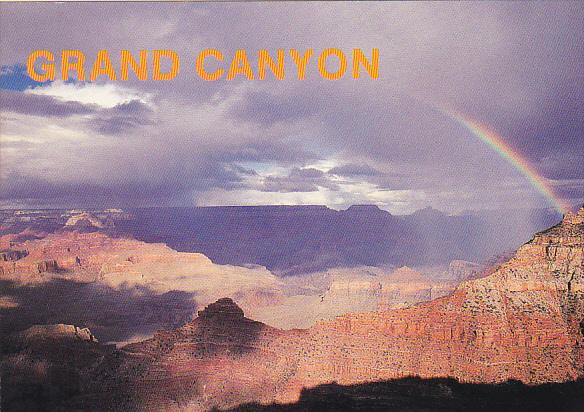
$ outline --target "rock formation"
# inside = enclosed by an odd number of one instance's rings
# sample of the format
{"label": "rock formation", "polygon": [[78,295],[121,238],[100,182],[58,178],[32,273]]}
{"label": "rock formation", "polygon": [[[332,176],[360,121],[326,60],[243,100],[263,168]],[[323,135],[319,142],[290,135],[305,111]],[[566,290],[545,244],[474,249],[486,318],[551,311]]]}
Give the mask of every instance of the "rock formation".
{"label": "rock formation", "polygon": [[[214,407],[234,406],[244,401],[258,400],[269,402],[295,373],[299,359],[296,352],[306,334],[306,331],[282,331],[244,317],[243,311],[230,299],[224,298],[207,306],[195,320],[174,331],[160,331],[152,339],[125,346],[115,358],[106,358],[93,373],[101,379],[97,382],[101,388],[106,388],[108,393],[100,393],[98,397],[117,407],[121,401],[117,396],[122,382],[125,396],[130,396],[133,407],[140,410],[209,410]],[[78,400],[72,400],[72,405],[79,406]]]}
{"label": "rock formation", "polygon": [[332,322],[324,322],[311,329],[311,346],[305,358],[309,359],[301,369],[302,381],[316,383],[336,380],[347,383],[414,375],[425,377],[451,376],[464,381],[493,382],[515,379],[530,383],[571,380],[583,374],[583,340],[580,323],[584,317],[583,263],[584,229],[582,222],[583,209],[576,215],[567,215],[559,225],[540,233],[519,249],[513,258],[487,277],[462,283],[453,295],[407,309],[372,313],[344,315]]}
{"label": "rock formation", "polygon": [[[246,264],[258,264],[279,275],[302,275],[338,267],[446,265],[454,259],[481,261],[494,255],[515,249],[535,232],[558,222],[560,218],[554,211],[502,211],[488,218],[483,217],[486,212],[479,215],[448,216],[435,210],[425,210],[411,215],[395,216],[372,205],[362,205],[339,211],[322,206],[268,206],[177,208],[156,208],[136,210],[133,220],[116,222],[116,229],[146,242],[164,242],[177,251],[201,252],[217,263],[241,265]],[[527,213],[531,218],[525,219]]]}
{"label": "rock formation", "polygon": [[27,240],[20,242],[11,241],[13,247],[26,250],[27,255],[15,261],[0,261],[0,279],[14,281],[21,283],[41,283],[56,279],[64,279],[79,282],[97,282],[114,287],[147,287],[158,294],[176,290],[201,293],[202,302],[210,302],[226,295],[237,295],[245,303],[249,291],[251,305],[262,299],[276,301],[281,294],[280,287],[280,280],[265,269],[260,267],[250,268],[215,264],[202,254],[177,252],[161,244],[149,244],[129,238],[113,237],[97,232],[88,233],[72,231],[52,234],[41,239]]}
{"label": "rock formation", "polygon": [[[2,358],[0,362],[0,369],[2,376],[2,411],[34,411],[66,409],[63,405],[69,398],[81,396],[88,391],[81,386],[90,375],[93,367],[113,352],[116,348],[98,343],[88,329],[63,324],[59,325],[40,325],[10,336],[2,336]],[[97,401],[94,410],[99,409]]]}
{"label": "rock formation", "polygon": [[[221,299],[199,312],[199,316],[176,330],[160,331],[152,339],[129,345],[84,365],[88,372],[81,376],[80,391],[65,399],[62,404],[71,409],[87,408],[94,403],[103,408],[121,410],[204,410],[235,407],[244,402],[295,402],[304,388],[335,382],[343,386],[413,376],[425,378],[453,377],[463,382],[496,383],[512,379],[531,384],[570,381],[584,376],[584,338],[581,331],[584,314],[584,209],[575,214],[567,215],[559,225],[537,234],[510,259],[484,278],[465,281],[451,295],[403,309],[385,310],[343,315],[331,321],[324,321],[306,330],[283,331],[246,318],[240,308],[230,299]],[[406,279],[414,275],[404,269]]]}
{"label": "rock formation", "polygon": [[363,312],[406,307],[422,302],[441,297],[453,292],[459,282],[449,281],[433,280],[419,272],[408,267],[404,266],[387,274],[383,273],[372,276],[357,275],[337,278],[333,279],[328,289],[323,295],[319,306],[328,306],[328,311],[321,308],[314,308],[322,313],[321,319],[327,319],[326,312],[332,313],[337,316],[349,312]]}
{"label": "rock formation", "polygon": [[21,332],[14,334],[12,338],[18,341],[30,343],[32,341],[63,340],[72,339],[76,339],[84,341],[97,342],[97,340],[88,328],[80,328],[74,325],[57,324],[55,325],[35,325]]}
{"label": "rock formation", "polygon": [[479,277],[481,273],[484,269],[482,265],[472,262],[465,261],[461,260],[454,260],[449,263],[447,274],[448,279],[455,281],[460,281],[467,280],[472,278]]}
{"label": "rock formation", "polygon": [[[584,211],[576,215],[568,215],[561,224],[537,235],[518,250],[514,257],[488,277],[463,282],[452,295],[404,309],[344,315],[332,321],[322,322],[307,330],[285,332],[259,325],[254,328],[230,302],[220,302],[215,306],[230,315],[221,317],[207,316],[205,311],[191,324],[180,329],[169,337],[172,349],[158,364],[167,369],[184,368],[205,377],[206,392],[195,396],[200,407],[219,406],[224,407],[255,396],[260,402],[270,398],[279,401],[295,400],[303,387],[336,381],[340,384],[352,384],[411,376],[432,377],[453,377],[465,382],[493,383],[513,379],[527,383],[560,382],[576,379],[584,374],[583,338],[581,328],[584,311],[583,265],[584,227],[581,221]],[[246,351],[206,349],[203,355],[201,337],[214,347],[246,335]],[[258,388],[258,378],[262,383],[263,390],[251,389],[242,396],[241,388]],[[200,329],[207,319],[215,319],[211,327]],[[195,352],[185,340],[199,342]],[[230,373],[226,375],[223,368],[229,365]],[[247,386],[243,384],[245,375],[250,381]],[[188,363],[197,358],[196,365]]]}
{"label": "rock formation", "polygon": [[[246,312],[250,317],[276,327],[287,329],[312,327],[317,321],[329,320],[346,313],[356,313],[407,307],[452,293],[460,282],[447,279],[433,278],[407,267],[403,267],[389,272],[384,268],[359,267],[357,268],[337,268],[308,275],[284,278],[286,296],[275,303],[266,302],[261,305],[243,305]],[[239,296],[232,296],[236,301],[240,302]]]}
{"label": "rock formation", "polygon": [[372,273],[368,269],[350,268],[340,269],[319,287],[300,290],[290,285],[295,282],[301,284],[304,277],[279,279],[261,266],[243,267],[215,264],[202,254],[177,252],[161,244],[146,243],[129,238],[115,237],[99,232],[63,231],[38,237],[11,235],[0,236],[0,242],[11,246],[12,250],[22,251],[18,260],[0,261],[0,279],[24,284],[41,284],[56,280],[101,284],[113,288],[145,288],[158,294],[180,291],[197,294],[197,304],[202,306],[224,296],[232,297],[253,317],[273,326],[284,328],[310,327],[318,320],[326,320],[345,313],[404,307],[451,293],[458,283],[450,281],[433,281],[417,272],[404,267],[390,274]]}

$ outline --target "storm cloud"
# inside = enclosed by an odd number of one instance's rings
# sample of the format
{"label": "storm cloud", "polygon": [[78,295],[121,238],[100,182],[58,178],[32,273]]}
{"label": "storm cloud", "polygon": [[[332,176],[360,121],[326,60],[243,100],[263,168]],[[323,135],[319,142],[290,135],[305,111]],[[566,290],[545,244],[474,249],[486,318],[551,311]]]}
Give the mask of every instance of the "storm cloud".
{"label": "storm cloud", "polygon": [[[452,108],[489,126],[529,162],[565,202],[576,204],[584,199],[581,101],[584,97],[581,69],[584,62],[583,10],[579,3],[487,3],[203,4],[0,4],[0,57],[3,90],[1,142],[3,206],[27,203],[37,207],[52,196],[51,203],[62,200],[64,207],[109,202],[136,206],[152,204],[323,203],[339,209],[354,203],[374,203],[397,214],[430,205],[448,212],[487,208],[552,206],[510,163],[444,113]],[[314,47],[316,56],[324,47],[340,47],[349,55],[354,46],[369,54],[372,47],[380,49],[380,79],[344,79],[332,82],[320,78],[314,60],[308,65],[306,81],[297,81],[291,61],[287,60],[287,80],[248,81],[244,80],[204,82],[194,73],[194,57],[207,46],[221,49],[228,62],[237,48],[248,49],[255,70],[254,51]],[[27,85],[11,67],[22,67],[30,50],[80,49],[91,59],[99,49],[108,49],[113,57],[120,50],[167,48],[175,50],[183,57],[180,75],[171,82],[138,81]]]}
{"label": "storm cloud", "polygon": [[294,168],[286,177],[277,177],[269,176],[265,178],[261,190],[268,192],[313,192],[318,191],[319,187],[326,188],[334,191],[339,189],[338,185],[331,181],[323,171],[313,168]]}

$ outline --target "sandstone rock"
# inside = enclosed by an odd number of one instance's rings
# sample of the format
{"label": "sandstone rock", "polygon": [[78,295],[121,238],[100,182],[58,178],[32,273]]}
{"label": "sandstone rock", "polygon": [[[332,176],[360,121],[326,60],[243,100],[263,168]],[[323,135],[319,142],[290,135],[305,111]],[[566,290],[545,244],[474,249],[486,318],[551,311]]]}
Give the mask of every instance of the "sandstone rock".
{"label": "sandstone rock", "polygon": [[244,318],[244,313],[242,309],[237,306],[233,300],[229,298],[222,298],[209,305],[203,310],[198,312],[199,318],[209,319],[213,319],[217,321],[221,321],[227,319],[231,319],[236,320]]}
{"label": "sandstone rock", "polygon": [[462,281],[478,277],[482,271],[484,269],[482,265],[472,262],[465,261],[459,260],[454,260],[449,263],[447,274],[449,279],[456,281]]}
{"label": "sandstone rock", "polygon": [[235,296],[245,305],[276,303],[282,295],[282,281],[261,266],[252,268],[215,264],[202,254],[177,252],[163,244],[147,243],[128,238],[115,238],[99,232],[88,233],[72,231],[51,234],[41,239],[28,240],[16,244],[17,247],[28,251],[28,255],[16,261],[0,261],[0,275],[3,279],[27,284],[42,283],[57,279],[64,279],[79,282],[99,282],[115,288],[124,287],[146,287],[156,293],[164,293],[176,290],[198,293],[198,301],[204,305],[224,296]]}
{"label": "sandstone rock", "polygon": [[452,376],[465,381],[482,382],[496,382],[512,378],[531,383],[574,379],[583,373],[583,339],[579,324],[584,317],[582,284],[584,235],[584,228],[580,220],[568,214],[561,224],[539,234],[518,250],[514,257],[487,277],[462,283],[453,295],[407,309],[365,314],[348,314],[332,322],[325,322],[311,329],[313,346],[309,353],[302,380],[352,382],[416,375],[428,377]]}
{"label": "sandstone rock", "polygon": [[[305,331],[281,331],[258,324],[252,328],[231,300],[222,300],[204,310],[192,324],[164,335],[167,343],[160,346],[170,348],[163,356],[158,355],[146,370],[164,370],[164,375],[158,375],[164,387],[177,388],[179,376],[199,370],[199,391],[186,396],[184,404],[196,411],[212,407],[226,407],[253,398],[256,402],[296,400],[303,388],[330,382],[346,384],[383,380],[415,375],[427,378],[449,376],[465,382],[498,382],[514,379],[528,383],[559,382],[575,379],[584,374],[582,323],[584,317],[582,280],[584,235],[582,224],[568,215],[561,224],[537,235],[518,250],[514,257],[487,277],[463,282],[452,295],[404,309],[343,315],[332,321],[324,321]],[[201,349],[234,339],[246,335],[245,351],[227,352]],[[131,348],[133,353],[150,353],[151,344],[144,343]],[[370,285],[351,289],[349,284],[334,288],[342,293],[358,290],[370,290]],[[157,393],[158,406],[165,405],[169,398],[162,393]],[[236,391],[250,385],[254,388],[244,393]],[[205,327],[205,319],[214,319]],[[227,376],[223,369],[228,367],[230,372]],[[198,342],[194,351],[191,342]],[[256,386],[261,381],[263,390]]]}

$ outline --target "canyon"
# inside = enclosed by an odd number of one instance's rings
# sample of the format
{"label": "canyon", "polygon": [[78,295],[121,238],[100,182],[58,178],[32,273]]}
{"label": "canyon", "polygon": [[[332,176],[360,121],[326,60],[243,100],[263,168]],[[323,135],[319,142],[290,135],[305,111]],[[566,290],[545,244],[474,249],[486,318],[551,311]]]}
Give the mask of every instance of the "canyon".
{"label": "canyon", "polygon": [[[345,313],[406,306],[450,293],[463,278],[480,273],[481,267],[470,262],[454,261],[443,279],[435,279],[406,267],[395,269],[391,268],[361,267],[327,269],[310,275],[279,277],[259,265],[216,264],[201,253],[178,252],[161,243],[148,243],[124,236],[107,233],[106,227],[111,227],[112,219],[99,219],[98,215],[81,212],[67,218],[63,226],[50,233],[29,228],[19,233],[11,233],[0,236],[0,247],[4,250],[0,264],[0,281],[10,282],[6,288],[12,290],[3,299],[19,300],[12,293],[28,295],[18,309],[8,314],[8,327],[15,327],[20,316],[20,328],[27,326],[24,320],[29,317],[39,319],[29,298],[44,287],[53,299],[49,301],[41,296],[35,297],[45,301],[46,320],[55,319],[60,322],[59,312],[67,312],[75,322],[89,323],[96,333],[109,341],[123,341],[133,338],[120,329],[108,331],[103,323],[111,324],[140,310],[151,301],[153,307],[166,306],[170,323],[162,324],[158,316],[149,316],[154,320],[136,335],[136,339],[146,337],[160,327],[173,327],[189,316],[188,307],[202,307],[224,296],[233,297],[249,315],[272,326],[287,329],[312,326],[317,320],[330,319]],[[111,321],[97,319],[95,314],[89,313],[79,304],[73,308],[68,301],[78,302],[84,297],[99,306],[107,306],[107,295],[120,295],[121,290],[139,300],[134,306],[128,303],[124,313],[108,310]],[[181,302],[174,304],[172,298],[179,298]],[[122,305],[113,301],[112,306]]]}
{"label": "canyon", "polygon": [[[508,260],[489,271],[487,276],[464,280],[451,294],[403,308],[394,309],[379,307],[366,312],[344,314],[331,320],[321,320],[309,328],[284,330],[247,318],[235,299],[219,298],[198,312],[198,316],[178,328],[159,331],[151,338],[116,348],[68,332],[68,340],[51,329],[40,332],[46,339],[26,339],[27,333],[8,339],[2,365],[4,388],[11,388],[2,400],[14,407],[24,396],[32,380],[42,387],[56,385],[67,376],[76,376],[59,389],[59,396],[43,398],[47,405],[68,409],[155,410],[201,410],[238,408],[241,404],[273,406],[303,402],[306,395],[320,388],[356,387],[374,382],[406,382],[412,375],[428,382],[427,390],[432,390],[434,379],[453,378],[462,385],[500,385],[509,380],[531,385],[581,381],[584,371],[584,208],[573,214],[567,214],[559,224],[537,234]],[[358,289],[367,294],[380,292],[366,284],[350,282],[329,291],[332,295]],[[451,399],[460,387],[446,381],[433,390],[451,391],[440,396]],[[393,275],[408,282],[416,280],[418,273],[404,268]],[[576,408],[578,403],[567,404],[558,391],[553,393],[560,403]],[[577,394],[578,383],[565,387]],[[409,381],[404,390],[417,385]],[[522,394],[521,387],[511,390]]]}
{"label": "canyon", "polygon": [[162,208],[86,210],[28,210],[0,211],[0,235],[16,234],[28,230],[51,233],[61,230],[91,231],[91,221],[105,227],[101,230],[111,236],[133,238],[149,243],[163,243],[180,252],[202,253],[217,264],[262,266],[280,277],[300,275],[342,267],[400,267],[441,266],[444,270],[454,259],[482,263],[498,255],[506,255],[531,238],[532,234],[557,223],[561,218],[555,210],[539,209],[469,212],[458,215],[448,215],[431,208],[422,209],[409,215],[394,215],[373,205],[354,205],[345,210],[334,210],[325,206],[309,205],[304,206],[257,206]]}

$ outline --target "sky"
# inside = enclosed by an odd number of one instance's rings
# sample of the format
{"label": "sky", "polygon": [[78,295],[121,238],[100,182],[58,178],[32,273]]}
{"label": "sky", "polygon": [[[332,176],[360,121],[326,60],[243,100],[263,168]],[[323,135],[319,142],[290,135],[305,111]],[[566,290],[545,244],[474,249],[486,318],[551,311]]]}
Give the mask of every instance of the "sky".
{"label": "sky", "polygon": [[[532,167],[560,201],[574,206],[584,201],[583,125],[584,8],[580,2],[481,3],[270,3],[0,4],[0,179],[0,207],[107,207],[287,204],[323,204],[339,210],[354,204],[374,204],[393,213],[407,213],[428,206],[450,213],[484,209],[541,208],[553,206],[516,167],[444,112],[448,107],[491,128]],[[286,80],[224,80],[206,82],[195,76],[195,55],[209,46],[223,51],[228,63],[237,49],[246,49],[254,68],[257,50],[266,49],[275,57],[277,48],[315,49],[315,57],[323,48],[338,47],[350,55],[352,48],[361,48],[368,57],[374,47],[380,50],[380,78],[325,80],[319,76],[314,57],[303,82],[295,79],[291,58],[286,59]],[[79,81],[35,83],[25,73],[26,58],[32,50],[47,49],[58,55],[62,49],[82,49],[90,64],[100,48],[117,57],[120,50],[161,49],[175,49],[181,57],[181,71],[173,81]]]}

